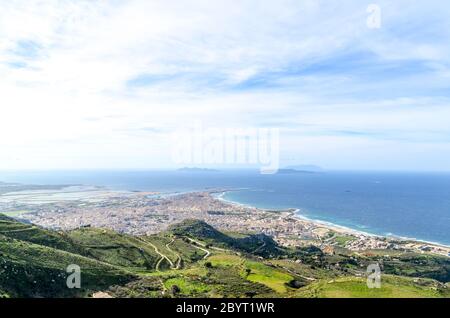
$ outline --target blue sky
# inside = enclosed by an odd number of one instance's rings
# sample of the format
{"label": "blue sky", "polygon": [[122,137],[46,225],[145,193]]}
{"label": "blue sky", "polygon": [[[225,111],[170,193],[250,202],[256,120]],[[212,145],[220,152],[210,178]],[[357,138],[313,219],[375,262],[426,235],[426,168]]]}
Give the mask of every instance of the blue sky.
{"label": "blue sky", "polygon": [[[280,128],[281,165],[316,164],[331,169],[421,170],[450,170],[450,7],[443,1],[412,2],[408,1],[298,1],[231,0],[147,1],[0,1],[0,82],[2,115],[0,119],[0,169],[166,168],[175,166],[170,159],[170,135],[177,129],[199,120],[207,127],[255,127]],[[381,10],[381,26],[375,29],[367,27],[367,7],[374,2]]]}

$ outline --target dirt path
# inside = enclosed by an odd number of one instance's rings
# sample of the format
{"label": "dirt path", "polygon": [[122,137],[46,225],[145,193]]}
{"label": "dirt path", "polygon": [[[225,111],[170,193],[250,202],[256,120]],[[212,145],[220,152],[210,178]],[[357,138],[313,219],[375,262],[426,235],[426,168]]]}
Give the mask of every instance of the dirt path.
{"label": "dirt path", "polygon": [[165,259],[168,261],[172,269],[173,268],[175,267],[173,263],[166,255],[162,254],[154,244],[149,241],[145,240],[141,238],[137,238],[141,241],[145,243],[150,245],[160,257],[155,267],[155,270],[160,271],[159,267],[160,267],[161,262]]}
{"label": "dirt path", "polygon": [[[211,252],[205,248],[203,248],[207,245],[203,243],[188,237],[186,238],[192,242],[197,243],[191,245],[198,249],[203,251],[207,254],[203,257],[203,259],[207,259],[210,256]],[[204,247],[199,247],[202,246]],[[199,245],[201,246],[198,246]]]}
{"label": "dirt path", "polygon": [[27,227],[29,228],[20,229],[12,230],[4,231],[0,231],[0,234],[5,233],[5,234],[10,233],[22,232],[32,230],[36,228],[34,227]]}
{"label": "dirt path", "polygon": [[167,250],[171,252],[177,256],[177,263],[175,269],[180,269],[181,267],[181,262],[182,260],[181,255],[177,253],[168,246],[173,243],[175,241],[174,237],[171,242],[167,243],[166,246]]}
{"label": "dirt path", "polygon": [[266,242],[264,242],[261,246],[257,248],[253,251],[251,253],[253,254],[257,252],[266,246]]}

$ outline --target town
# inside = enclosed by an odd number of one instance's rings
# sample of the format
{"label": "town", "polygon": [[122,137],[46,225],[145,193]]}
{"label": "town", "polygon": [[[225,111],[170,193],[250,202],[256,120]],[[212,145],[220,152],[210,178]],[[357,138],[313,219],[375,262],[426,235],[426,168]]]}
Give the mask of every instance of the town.
{"label": "town", "polygon": [[161,232],[171,225],[186,219],[197,219],[202,220],[225,232],[232,233],[263,233],[272,237],[281,245],[288,247],[314,245],[329,253],[333,253],[335,248],[341,247],[353,251],[391,249],[431,253],[449,256],[450,248],[439,245],[396,238],[382,237],[301,218],[296,210],[270,211],[236,204],[222,200],[220,195],[225,189],[217,189],[199,192],[163,194],[152,192],[121,192],[92,187],[70,187],[62,189],[24,191],[0,195],[0,211],[5,211],[20,220],[55,230],[68,230],[85,227],[107,228],[122,233],[134,235],[147,235]]}

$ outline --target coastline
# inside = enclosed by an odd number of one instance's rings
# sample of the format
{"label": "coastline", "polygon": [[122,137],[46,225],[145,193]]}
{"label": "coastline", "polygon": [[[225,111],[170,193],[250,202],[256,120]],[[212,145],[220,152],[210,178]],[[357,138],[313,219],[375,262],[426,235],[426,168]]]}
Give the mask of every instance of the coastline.
{"label": "coastline", "polygon": [[340,233],[361,236],[373,237],[406,242],[425,244],[446,249],[450,249],[450,244],[446,244],[442,243],[401,236],[393,234],[391,235],[385,235],[374,233],[372,233],[337,224],[332,222],[310,218],[300,214],[301,209],[297,208],[277,209],[269,209],[257,207],[224,198],[226,193],[237,190],[224,190],[213,197],[223,202],[233,205],[269,212],[289,213],[289,216],[315,225],[321,227]]}
{"label": "coastline", "polygon": [[[18,201],[29,207],[18,215],[17,211],[10,212],[18,218],[44,227],[63,230],[68,230],[85,226],[104,227],[134,235],[153,234],[170,225],[187,218],[200,219],[224,230],[233,231],[253,231],[273,236],[283,245],[293,246],[311,239],[321,246],[336,244],[335,239],[342,239],[348,243],[339,243],[343,247],[355,251],[385,249],[413,250],[419,252],[429,252],[450,257],[450,245],[401,237],[375,234],[326,221],[312,219],[300,214],[301,210],[293,208],[277,209],[264,209],[226,199],[224,195],[237,189],[221,188],[188,191],[156,192],[117,190],[99,187],[94,191],[91,186],[78,188],[67,197],[67,189],[34,192],[22,191],[13,195],[0,195],[0,200],[6,210],[11,203],[13,208]],[[54,205],[63,213],[57,213],[48,208]]]}

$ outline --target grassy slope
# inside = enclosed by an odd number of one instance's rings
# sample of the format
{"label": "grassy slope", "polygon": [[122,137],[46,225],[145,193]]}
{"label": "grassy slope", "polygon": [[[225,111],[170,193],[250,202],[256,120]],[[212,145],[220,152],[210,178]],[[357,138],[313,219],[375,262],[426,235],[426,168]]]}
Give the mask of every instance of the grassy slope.
{"label": "grassy slope", "polygon": [[65,234],[47,230],[28,224],[21,223],[7,216],[0,214],[0,234],[15,239],[51,247],[65,251],[76,253],[80,253],[82,250]]}
{"label": "grassy slope", "polygon": [[[100,230],[85,230],[83,235],[77,236],[81,232],[60,233],[47,230],[27,224],[20,223],[6,216],[0,215],[0,262],[1,266],[0,273],[0,290],[14,297],[61,297],[84,296],[93,291],[105,289],[114,284],[123,284],[136,279],[123,264],[129,265],[127,261],[133,264],[138,263],[142,258],[137,258],[132,248],[126,244],[128,237],[112,232],[110,237],[99,235]],[[75,264],[81,267],[82,275],[82,290],[68,289],[66,285],[67,274],[66,269],[69,264]],[[92,246],[100,241],[104,244],[122,244],[123,255],[114,256],[117,251],[105,248],[103,252],[99,249],[92,248],[85,248],[82,243],[86,242]],[[80,236],[83,240],[77,241]],[[153,255],[153,260],[157,257]]]}
{"label": "grassy slope", "polygon": [[159,258],[152,246],[135,237],[117,233],[113,231],[104,229],[84,228],[68,232],[68,236],[72,241],[83,249],[83,255],[111,264],[133,270],[150,270],[154,268]]}
{"label": "grassy slope", "polygon": [[[20,223],[0,215],[0,296],[25,297],[60,297],[85,296],[97,290],[107,290],[110,294],[120,297],[160,297],[164,296],[187,297],[393,297],[449,297],[448,288],[432,279],[416,279],[383,275],[382,289],[368,289],[364,279],[353,275],[354,270],[359,269],[347,255],[325,256],[316,248],[305,248],[294,251],[288,251],[277,248],[276,243],[264,236],[235,235],[231,236],[221,233],[203,222],[187,221],[172,227],[168,232],[150,236],[136,237],[125,235],[102,229],[86,228],[64,233],[58,233]],[[395,259],[387,258],[383,261],[389,270],[390,262],[400,262],[398,266],[404,275],[439,275],[448,265],[448,260],[420,255],[405,255],[395,254]],[[66,288],[66,267],[70,264],[78,264],[82,269],[82,290],[70,290]],[[360,255],[358,262],[372,262],[381,255]],[[180,264],[180,269],[170,268],[169,262],[162,260],[160,253],[170,259],[174,266]],[[251,252],[265,243],[263,251]],[[205,260],[206,252],[200,248],[207,249],[212,254]],[[194,239],[202,245],[190,241],[188,237]],[[335,262],[340,264],[339,269],[335,269]],[[268,257],[276,253],[278,258]]]}
{"label": "grassy slope", "polygon": [[57,232],[48,230],[27,224],[20,223],[8,217],[0,215],[0,234],[8,237],[27,242],[45,246],[81,255],[114,265],[125,267],[147,269],[154,268],[159,257],[151,246],[141,241],[134,237],[117,233],[113,231],[101,229],[87,228],[80,229],[68,232]]}
{"label": "grassy slope", "polygon": [[322,280],[314,283],[298,291],[296,296],[301,297],[314,297],[337,298],[418,298],[441,297],[448,297],[447,291],[440,291],[432,281],[420,284],[416,283],[411,279],[400,277],[384,275],[381,282],[381,288],[368,288],[367,283],[365,278],[355,277],[343,277],[328,281]]}
{"label": "grassy slope", "polygon": [[201,240],[205,243],[220,247],[238,250],[247,253],[268,257],[280,255],[282,253],[272,238],[263,234],[251,235],[238,235],[229,236],[217,230],[205,222],[197,220],[186,220],[169,228],[169,230],[173,235],[178,236],[195,238]]}
{"label": "grassy slope", "polygon": [[[52,297],[85,296],[91,291],[100,290],[114,284],[120,284],[131,280],[132,276],[128,273],[122,270],[79,255],[44,246],[31,243],[10,238],[0,235],[0,261],[1,265],[0,274],[0,288],[9,294],[14,297]],[[82,289],[67,289],[66,282],[67,276],[66,269],[70,264],[75,264],[81,267],[82,273]]]}
{"label": "grassy slope", "polygon": [[278,293],[284,294],[289,290],[286,284],[294,278],[293,276],[283,271],[267,265],[260,262],[252,261],[244,261],[244,270],[241,275],[248,280],[253,282],[260,283],[270,288]]}
{"label": "grassy slope", "polygon": [[420,277],[436,279],[442,282],[450,282],[450,263],[448,257],[411,253],[405,253],[395,258],[392,258],[384,260],[384,271],[390,274],[403,276]]}

